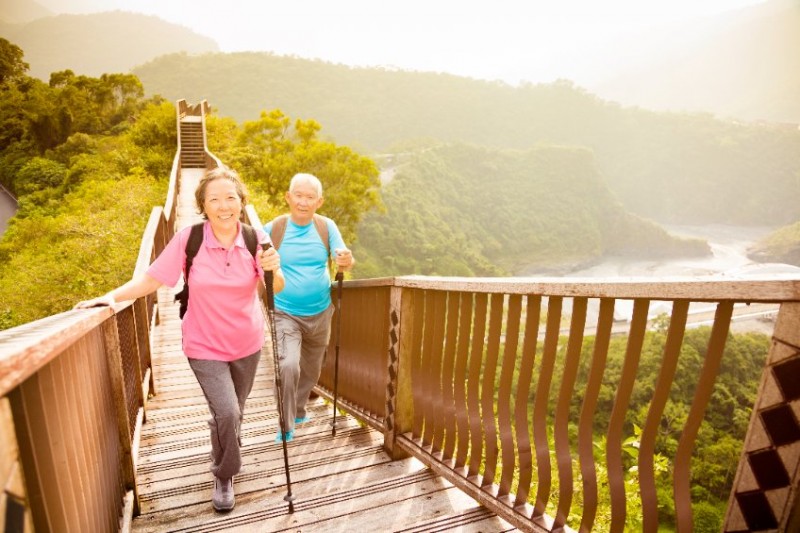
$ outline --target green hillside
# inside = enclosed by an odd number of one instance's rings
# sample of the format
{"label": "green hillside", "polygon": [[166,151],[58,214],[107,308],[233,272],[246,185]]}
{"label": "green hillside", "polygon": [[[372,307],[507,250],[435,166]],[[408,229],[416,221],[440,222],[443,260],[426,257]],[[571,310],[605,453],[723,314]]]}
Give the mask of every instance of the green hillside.
{"label": "green hillside", "polygon": [[393,178],[383,186],[384,214],[372,213],[359,226],[358,277],[369,277],[410,274],[471,276],[540,274],[557,272],[566,267],[594,261],[605,255],[651,258],[709,254],[709,247],[703,241],[678,239],[670,236],[657,225],[627,213],[610,192],[598,173],[591,152],[586,149],[542,146],[523,151],[494,149],[462,144],[453,144],[424,149],[391,159],[383,164],[394,169]]}
{"label": "green hillside", "polygon": [[782,227],[764,238],[755,244],[748,252],[748,256],[754,261],[784,263],[800,266],[800,221],[796,223]]}
{"label": "green hillside", "polygon": [[325,125],[325,132],[337,141],[367,152],[380,153],[393,150],[400,142],[422,138],[468,143],[497,148],[527,149],[541,143],[587,147],[594,152],[597,168],[611,190],[629,211],[660,222],[688,224],[721,223],[748,225],[786,224],[800,219],[800,131],[785,126],[726,122],[704,114],[657,113],[606,102],[568,82],[514,87],[505,84],[442,74],[359,68],[262,53],[178,55],[163,56],[134,70],[150,94],[160,94],[169,99],[208,100],[221,114],[244,120],[257,116],[261,110],[277,108],[292,116],[314,119]]}
{"label": "green hillside", "polygon": [[96,76],[111,72],[128,72],[135,66],[163,54],[179,52],[197,53],[217,51],[218,47],[214,41],[185,27],[167,22],[157,17],[118,11],[84,15],[62,15],[40,18],[24,24],[5,25],[0,28],[0,35],[25,50],[25,60],[29,63],[31,76],[47,81],[52,72],[69,69],[78,74]]}

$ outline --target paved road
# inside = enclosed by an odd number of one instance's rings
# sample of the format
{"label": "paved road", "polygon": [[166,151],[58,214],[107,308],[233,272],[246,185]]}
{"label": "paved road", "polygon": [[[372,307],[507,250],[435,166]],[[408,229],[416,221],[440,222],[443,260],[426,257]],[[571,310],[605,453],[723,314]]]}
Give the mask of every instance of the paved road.
{"label": "paved road", "polygon": [[[731,324],[731,330],[738,333],[747,332],[760,332],[768,335],[772,333],[779,308],[778,304],[754,303],[749,305],[743,304],[735,304]],[[712,326],[716,308],[713,304],[694,303],[690,308],[686,328],[689,329],[701,326]],[[630,329],[629,319],[616,321],[612,327],[612,335],[619,335],[628,334]],[[596,334],[597,315],[589,313],[587,317],[587,326],[584,332],[584,336],[592,336]],[[563,326],[560,331],[562,335],[568,335],[570,331],[570,326]],[[540,333],[540,338],[544,338],[544,329]]]}
{"label": "paved road", "polygon": [[16,212],[18,208],[16,200],[0,185],[0,237],[5,232],[8,221]]}

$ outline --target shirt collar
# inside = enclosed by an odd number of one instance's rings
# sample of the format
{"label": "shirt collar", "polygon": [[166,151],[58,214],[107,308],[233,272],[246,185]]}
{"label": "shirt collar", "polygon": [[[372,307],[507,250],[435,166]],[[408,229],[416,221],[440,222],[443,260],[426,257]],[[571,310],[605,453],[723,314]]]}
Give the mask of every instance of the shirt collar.
{"label": "shirt collar", "polygon": [[[214,234],[209,221],[206,221],[204,225],[204,245],[209,248],[218,248],[225,249],[219,242]],[[244,241],[241,222],[238,222],[238,233],[233,243],[234,247],[246,248]]]}

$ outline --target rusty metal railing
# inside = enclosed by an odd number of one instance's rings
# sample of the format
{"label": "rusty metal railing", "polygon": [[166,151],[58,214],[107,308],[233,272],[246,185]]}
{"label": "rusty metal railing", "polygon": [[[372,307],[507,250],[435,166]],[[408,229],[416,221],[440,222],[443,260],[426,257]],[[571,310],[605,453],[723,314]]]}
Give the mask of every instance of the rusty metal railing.
{"label": "rusty metal railing", "polygon": [[[630,434],[630,402],[645,336],[657,307],[669,317],[661,363],[650,401],[636,462],[641,502],[641,527],[646,531],[657,531],[659,501],[655,483],[654,458],[659,426],[678,365],[685,331],[701,318],[711,326],[705,359],[694,385],[694,395],[674,458],[670,457],[674,480],[673,503],[679,532],[692,530],[690,471],[697,434],[711,396],[732,320],[752,302],[781,305],[778,322],[790,320],[800,298],[800,280],[727,281],[718,279],[673,281],[635,280],[594,281],[555,279],[468,279],[405,277],[391,279],[347,282],[343,298],[339,377],[340,394],[345,409],[385,432],[385,448],[396,456],[410,453],[519,528],[533,531],[593,530],[600,503],[610,506],[610,531],[625,530],[627,506],[623,443]],[[627,336],[624,362],[616,382],[610,383],[605,358],[613,335]],[[601,383],[614,388],[615,396],[607,428],[594,425]],[[607,471],[609,501],[601,502],[596,468]],[[329,395],[332,382],[332,362],[329,356],[319,385]],[[599,435],[605,444],[599,465],[594,458]],[[581,390],[575,389],[579,372],[583,377]],[[591,358],[582,354],[591,341]]]}

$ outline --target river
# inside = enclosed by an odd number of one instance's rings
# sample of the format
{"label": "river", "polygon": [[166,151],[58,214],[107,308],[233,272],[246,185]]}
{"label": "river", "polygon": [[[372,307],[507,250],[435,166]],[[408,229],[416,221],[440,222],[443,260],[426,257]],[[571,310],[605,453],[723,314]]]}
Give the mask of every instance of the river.
{"label": "river", "polygon": [[590,267],[573,270],[565,274],[566,277],[586,277],[591,278],[606,277],[674,277],[723,276],[735,278],[767,275],[779,277],[790,276],[800,276],[800,267],[790,265],[774,263],[763,264],[754,262],[747,257],[747,249],[758,240],[777,229],[773,227],[745,227],[722,225],[705,225],[703,226],[664,226],[672,235],[702,238],[708,242],[712,253],[711,257],[693,258],[681,258],[669,260],[638,260],[622,257],[609,257]]}
{"label": "river", "polygon": [[[680,258],[669,260],[635,260],[624,257],[609,257],[591,267],[576,269],[565,273],[563,277],[586,278],[693,278],[705,276],[723,277],[730,279],[746,279],[750,277],[800,278],[800,267],[776,263],[757,263],[747,258],[747,249],[758,240],[777,229],[773,227],[744,227],[721,225],[700,226],[663,226],[673,235],[706,239],[712,251],[711,257],[695,258]],[[731,327],[733,331],[756,331],[770,335],[773,327],[772,321],[777,311],[777,305],[765,304],[737,304],[734,310],[734,316]],[[711,304],[696,302],[690,305],[689,327],[710,323],[715,308]],[[633,300],[616,300],[614,309],[615,327],[624,330],[632,317]],[[649,317],[653,318],[662,313],[669,313],[672,307],[669,302],[652,301],[649,306]],[[599,304],[595,299],[590,299],[587,313],[587,324],[592,325],[596,323]],[[564,300],[564,314],[570,315],[572,301]]]}

